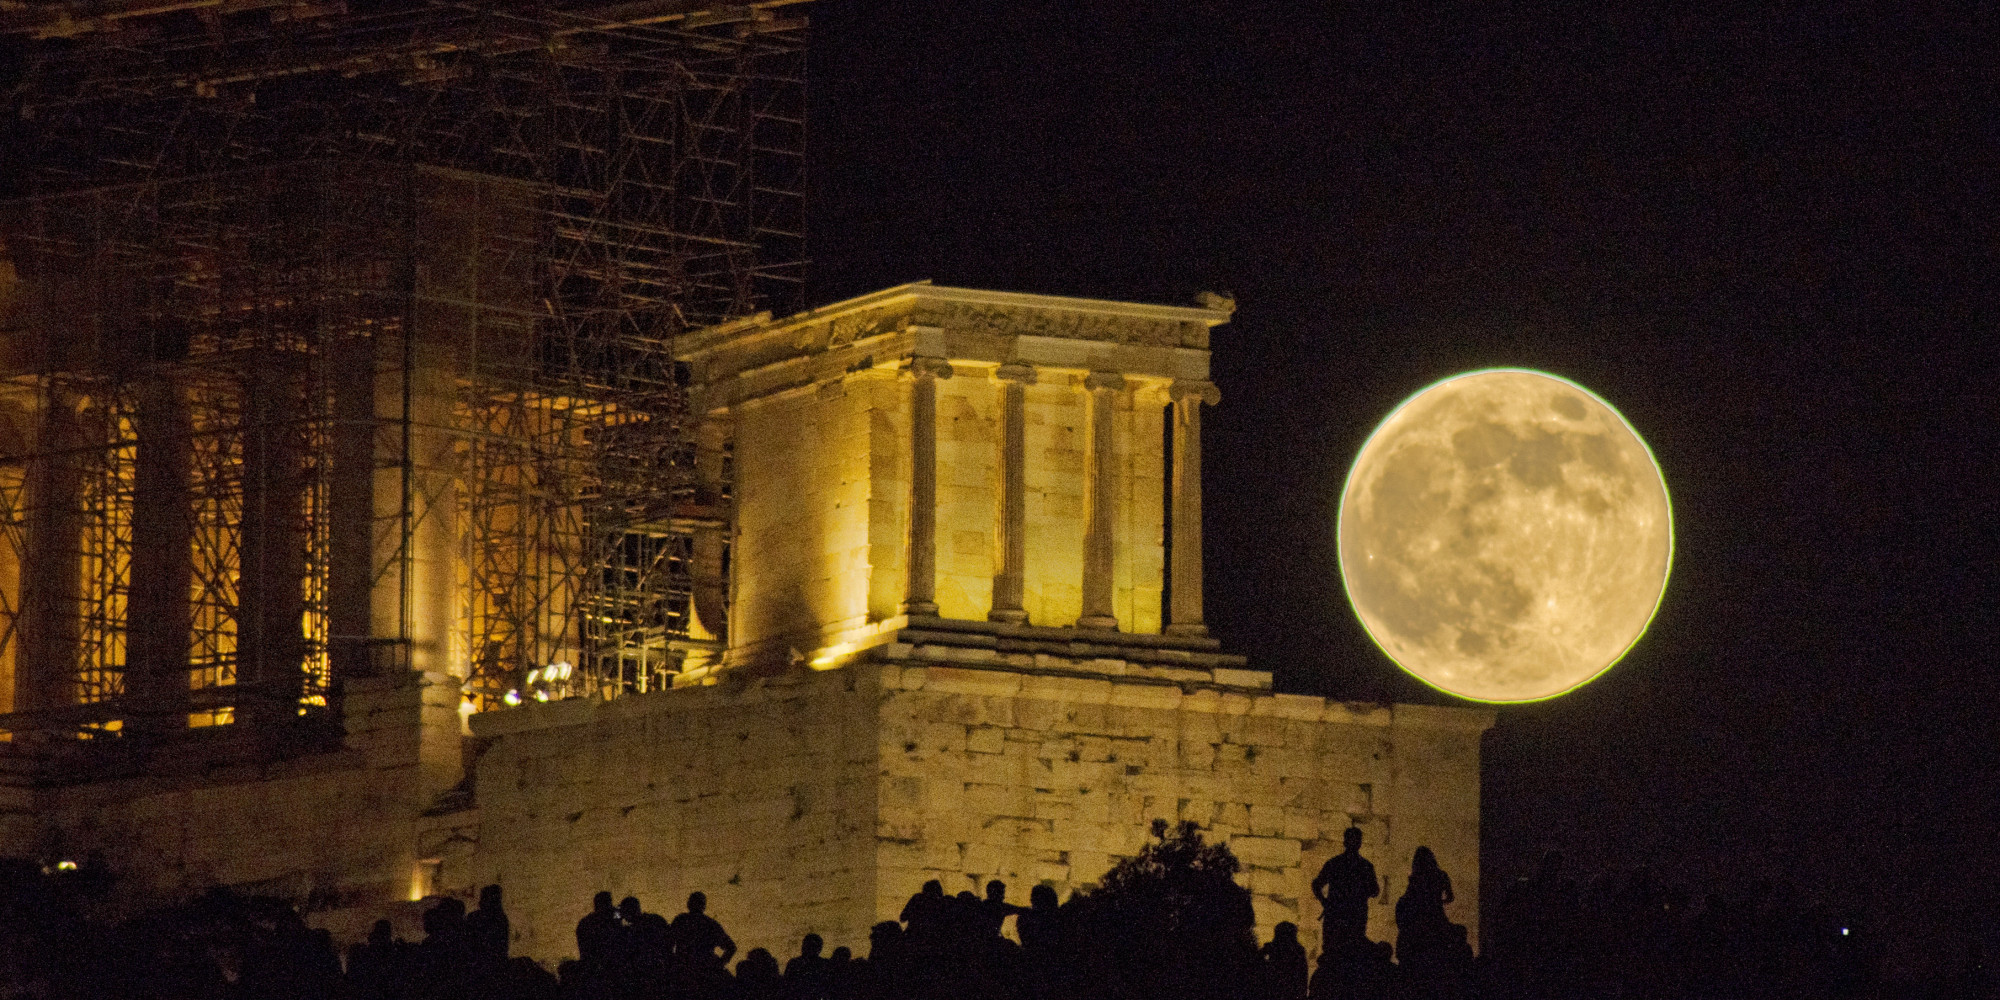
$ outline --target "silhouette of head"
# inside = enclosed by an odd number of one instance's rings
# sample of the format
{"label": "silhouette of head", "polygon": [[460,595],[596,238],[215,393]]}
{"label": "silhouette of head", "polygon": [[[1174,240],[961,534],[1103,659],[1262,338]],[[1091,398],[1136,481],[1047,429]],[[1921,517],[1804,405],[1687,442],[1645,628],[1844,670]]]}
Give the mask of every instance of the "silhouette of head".
{"label": "silhouette of head", "polygon": [[482,909],[497,909],[501,907],[502,890],[498,884],[489,884],[481,889],[478,906]]}
{"label": "silhouette of head", "polygon": [[988,881],[986,888],[986,897],[988,901],[997,902],[1003,902],[1006,894],[1006,884],[998,879]]}
{"label": "silhouette of head", "polygon": [[687,905],[688,911],[695,914],[700,914],[704,913],[707,901],[705,893],[696,890],[688,896]]}
{"label": "silhouette of head", "polygon": [[816,933],[809,933],[802,939],[801,954],[808,957],[819,957],[823,947],[823,938]]}
{"label": "silhouette of head", "polygon": [[852,960],[852,949],[844,945],[835,948],[830,957],[831,961],[837,964],[848,962]]}
{"label": "silhouette of head", "polygon": [[1345,849],[1350,852],[1357,851],[1362,843],[1363,835],[1361,830],[1357,827],[1350,827],[1343,833],[1343,841]]}
{"label": "silhouette of head", "polygon": [[386,919],[379,919],[373,925],[368,935],[368,940],[371,945],[380,946],[385,946],[393,940],[393,927],[390,921]]}
{"label": "silhouette of head", "polygon": [[901,939],[903,930],[900,924],[894,921],[881,921],[872,927],[869,935],[871,959],[879,959],[894,953]]}
{"label": "silhouette of head", "polygon": [[627,896],[619,902],[618,909],[620,913],[628,922],[637,920],[642,914],[640,901],[634,896]]}
{"label": "silhouette of head", "polygon": [[593,898],[593,911],[599,913],[607,913],[613,910],[613,895],[608,891],[598,891]]}
{"label": "silhouette of head", "polygon": [[753,948],[737,966],[738,980],[754,982],[769,982],[779,978],[779,967],[775,958],[766,948],[759,947]]}
{"label": "silhouette of head", "polygon": [[1412,863],[1412,872],[1435,872],[1439,870],[1439,866],[1431,849],[1427,846],[1419,846],[1414,853]]}
{"label": "silhouette of head", "polygon": [[1278,942],[1295,943],[1297,939],[1297,924],[1288,921],[1278,923],[1274,928],[1273,941]]}
{"label": "silhouette of head", "polygon": [[943,890],[940,880],[933,879],[925,882],[921,890],[924,895],[937,896],[943,895]]}
{"label": "silhouette of head", "polygon": [[1051,910],[1058,907],[1058,898],[1055,888],[1051,885],[1044,883],[1036,886],[1031,890],[1030,901],[1032,908],[1036,910]]}

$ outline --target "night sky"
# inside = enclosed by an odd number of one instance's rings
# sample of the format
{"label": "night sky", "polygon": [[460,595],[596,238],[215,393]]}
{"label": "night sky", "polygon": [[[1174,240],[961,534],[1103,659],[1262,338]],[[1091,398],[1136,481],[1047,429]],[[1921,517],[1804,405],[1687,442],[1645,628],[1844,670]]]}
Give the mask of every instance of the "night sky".
{"label": "night sky", "polygon": [[1950,962],[2000,893],[2000,715],[1992,623],[2000,589],[1993,230],[2000,127],[1995,18],[1778,4],[1753,14],[1542,14],[1502,4],[1429,16],[1326,3],[908,3],[826,0],[813,4],[813,303],[905,281],[1186,304],[1204,288],[1234,293],[1240,311],[1213,341],[1223,403],[1204,417],[1209,621],[1228,648],[1275,672],[1280,689],[1352,699],[1444,703],[1376,651],[1344,603],[1333,546],[1337,492],[1365,435],[1401,399],[1439,377],[1486,365],[1529,366],[1575,379],[1619,407],[1657,453],[1675,502],[1675,572],[1651,632],[1625,661],[1585,689],[1552,702],[1504,710],[1485,744],[1484,866],[1487,896],[1556,847],[1581,876],[1645,864],[1695,890],[1741,894],[1756,875],[1791,884],[1804,898],[1873,911],[1899,965]]}

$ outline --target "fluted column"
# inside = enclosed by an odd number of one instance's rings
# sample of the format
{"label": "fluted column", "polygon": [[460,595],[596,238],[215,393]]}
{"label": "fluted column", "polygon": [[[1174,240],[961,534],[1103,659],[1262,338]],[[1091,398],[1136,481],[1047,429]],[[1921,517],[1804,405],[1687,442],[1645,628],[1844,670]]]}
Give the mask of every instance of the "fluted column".
{"label": "fluted column", "polygon": [[1113,597],[1115,501],[1118,481],[1115,453],[1114,419],[1118,392],[1124,388],[1125,380],[1117,373],[1093,372],[1086,379],[1088,433],[1085,456],[1085,505],[1087,517],[1082,588],[1082,614],[1077,623],[1080,628],[1117,629]]}
{"label": "fluted column", "polygon": [[1207,632],[1203,618],[1203,578],[1202,545],[1200,405],[1219,403],[1220,393],[1211,382],[1176,381],[1171,388],[1173,407],[1171,510],[1171,529],[1169,621],[1164,631],[1169,635],[1205,636]]}
{"label": "fluted column", "polygon": [[911,417],[911,492],[909,553],[908,563],[909,578],[904,605],[905,614],[932,618],[937,615],[935,542],[936,530],[936,379],[952,377],[952,369],[948,361],[938,357],[916,356],[911,358],[908,370],[913,378]]}
{"label": "fluted column", "polygon": [[996,369],[995,374],[1002,386],[1002,429],[1000,449],[1001,483],[997,532],[998,572],[993,583],[993,599],[989,620],[1013,624],[1025,623],[1028,617],[1023,605],[1026,550],[1025,540],[1025,387],[1036,380],[1035,368],[1022,364],[1007,364]]}

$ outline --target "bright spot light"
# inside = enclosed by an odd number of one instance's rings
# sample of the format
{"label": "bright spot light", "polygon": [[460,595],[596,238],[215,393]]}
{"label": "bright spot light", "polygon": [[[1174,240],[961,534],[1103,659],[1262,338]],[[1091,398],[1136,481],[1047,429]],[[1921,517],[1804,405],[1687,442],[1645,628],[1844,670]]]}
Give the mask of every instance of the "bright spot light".
{"label": "bright spot light", "polygon": [[842,642],[828,648],[809,662],[809,666],[816,670],[823,670],[832,667],[843,657],[853,651],[855,645],[850,642]]}
{"label": "bright spot light", "polygon": [[56,865],[56,869],[60,871],[73,871],[77,870],[78,866],[74,861],[66,860],[61,860]]}
{"label": "bright spot light", "polygon": [[549,693],[545,690],[538,690],[534,692],[534,697],[536,701],[545,703],[549,701]]}
{"label": "bright spot light", "polygon": [[518,689],[514,690],[510,690],[504,694],[502,699],[505,704],[511,707],[522,704],[522,698]]}
{"label": "bright spot light", "polygon": [[1840,934],[1843,936],[1849,936],[1849,928],[1844,927],[1840,929]]}
{"label": "bright spot light", "polygon": [[525,683],[530,686],[536,684],[541,674],[540,668],[529,670],[526,676]]}

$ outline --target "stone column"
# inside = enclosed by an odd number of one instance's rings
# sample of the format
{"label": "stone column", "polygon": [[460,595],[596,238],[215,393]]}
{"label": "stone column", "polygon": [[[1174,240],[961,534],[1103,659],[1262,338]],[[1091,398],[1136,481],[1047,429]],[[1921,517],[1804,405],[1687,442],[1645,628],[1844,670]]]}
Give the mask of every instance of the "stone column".
{"label": "stone column", "polygon": [[1200,637],[1208,634],[1203,620],[1203,566],[1202,559],[1200,405],[1219,403],[1220,393],[1211,382],[1175,381],[1170,390],[1173,402],[1173,443],[1170,523],[1172,544],[1169,560],[1170,599],[1168,622],[1164,630],[1169,635]]}
{"label": "stone column", "polygon": [[909,579],[903,608],[907,615],[921,617],[935,617],[939,609],[935,599],[936,577],[935,542],[937,461],[936,456],[936,379],[952,377],[952,368],[947,360],[935,357],[913,356],[907,369],[913,377],[911,439],[911,495],[909,553],[908,561]]}
{"label": "stone column", "polygon": [[1118,480],[1115,452],[1114,420],[1118,393],[1125,387],[1125,379],[1117,373],[1093,372],[1085,380],[1089,431],[1086,437],[1085,466],[1085,506],[1087,519],[1084,542],[1084,560],[1082,586],[1082,614],[1077,623],[1077,627],[1115,630],[1118,624],[1114,613],[1113,582],[1115,504]]}
{"label": "stone column", "polygon": [[1000,367],[994,372],[1002,387],[1002,429],[1000,449],[1001,483],[997,532],[998,572],[993,582],[991,621],[1012,624],[1026,623],[1028,616],[1023,606],[1026,550],[1025,539],[1025,387],[1036,380],[1035,368],[1013,362]]}

